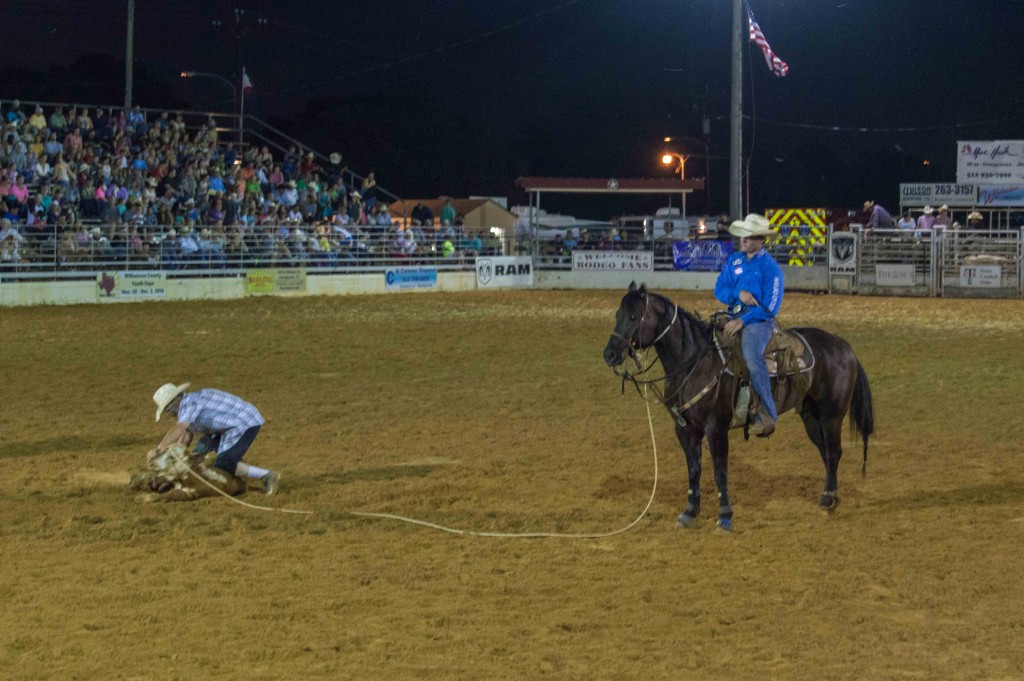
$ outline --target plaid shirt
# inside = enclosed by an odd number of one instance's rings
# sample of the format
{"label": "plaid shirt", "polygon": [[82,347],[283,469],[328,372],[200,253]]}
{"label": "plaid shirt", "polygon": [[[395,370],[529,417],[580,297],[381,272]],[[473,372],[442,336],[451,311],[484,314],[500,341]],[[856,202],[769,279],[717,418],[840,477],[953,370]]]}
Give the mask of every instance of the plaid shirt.
{"label": "plaid shirt", "polygon": [[247,429],[266,423],[259,411],[252,405],[229,393],[213,389],[204,389],[183,395],[178,413],[178,423],[189,422],[188,431],[192,433],[211,433],[221,435],[218,451],[223,452],[231,448]]}

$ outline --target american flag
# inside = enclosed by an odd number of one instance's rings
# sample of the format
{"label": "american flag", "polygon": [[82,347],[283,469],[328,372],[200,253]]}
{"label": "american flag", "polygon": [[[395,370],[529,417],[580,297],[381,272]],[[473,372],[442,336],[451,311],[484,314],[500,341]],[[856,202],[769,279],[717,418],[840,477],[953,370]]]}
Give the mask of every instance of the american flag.
{"label": "american flag", "polygon": [[745,2],[748,19],[749,37],[749,41],[757,44],[764,54],[768,66],[774,75],[781,77],[787,75],[789,69],[788,65],[779,58],[772,50],[755,19],[749,4]]}

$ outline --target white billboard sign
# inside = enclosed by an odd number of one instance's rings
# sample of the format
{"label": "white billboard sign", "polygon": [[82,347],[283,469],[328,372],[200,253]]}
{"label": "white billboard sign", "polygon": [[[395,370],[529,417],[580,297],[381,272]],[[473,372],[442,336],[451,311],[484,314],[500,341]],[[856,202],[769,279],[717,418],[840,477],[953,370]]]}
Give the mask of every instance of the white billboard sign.
{"label": "white billboard sign", "polygon": [[997,265],[963,265],[960,269],[960,285],[963,287],[998,288],[1001,286],[1001,266]]}
{"label": "white billboard sign", "polygon": [[577,271],[654,271],[654,252],[640,251],[573,251],[572,270]]}
{"label": "white billboard sign", "polygon": [[517,257],[501,256],[495,257],[476,258],[476,264],[477,282],[478,288],[521,287],[532,287],[533,281],[532,259],[528,257]]}
{"label": "white billboard sign", "polygon": [[911,264],[877,264],[876,269],[875,285],[879,286],[898,287],[911,287],[915,285],[915,266]]}
{"label": "white billboard sign", "polygon": [[957,146],[957,183],[995,184],[1024,182],[1024,140],[998,140],[994,141],[958,141]]}
{"label": "white billboard sign", "polygon": [[120,300],[154,300],[163,299],[166,294],[166,273],[161,271],[105,271],[96,275],[98,299],[102,302]]}
{"label": "white billboard sign", "polygon": [[911,208],[920,208],[926,206],[931,206],[936,209],[943,204],[956,207],[973,207],[977,201],[977,187],[973,184],[938,183],[900,183],[900,206]]}

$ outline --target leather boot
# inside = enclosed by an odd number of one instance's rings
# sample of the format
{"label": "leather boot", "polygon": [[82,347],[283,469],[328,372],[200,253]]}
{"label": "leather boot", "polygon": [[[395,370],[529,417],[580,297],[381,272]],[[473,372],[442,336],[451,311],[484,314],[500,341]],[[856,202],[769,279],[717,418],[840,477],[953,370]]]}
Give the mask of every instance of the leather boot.
{"label": "leather boot", "polygon": [[767,412],[763,405],[759,405],[757,411],[758,421],[755,425],[755,436],[767,438],[775,431],[775,422]]}

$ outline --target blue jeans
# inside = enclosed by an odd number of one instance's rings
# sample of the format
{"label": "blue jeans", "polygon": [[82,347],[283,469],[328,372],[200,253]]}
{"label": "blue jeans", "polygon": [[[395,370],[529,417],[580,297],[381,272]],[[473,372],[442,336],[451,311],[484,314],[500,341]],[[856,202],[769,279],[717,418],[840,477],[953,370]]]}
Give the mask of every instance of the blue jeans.
{"label": "blue jeans", "polygon": [[766,410],[773,420],[777,420],[778,416],[776,407],[772,393],[770,379],[764,356],[765,349],[772,336],[774,325],[771,321],[766,321],[745,325],[742,330],[742,353],[750,374],[751,385],[764,405]]}
{"label": "blue jeans", "polygon": [[[214,466],[234,475],[238,464],[247,452],[260,430],[260,426],[253,426],[245,431],[232,447],[222,452],[218,452],[214,462]],[[202,437],[193,449],[193,454],[204,455],[209,452],[219,450],[221,434],[217,433],[208,433]]]}

